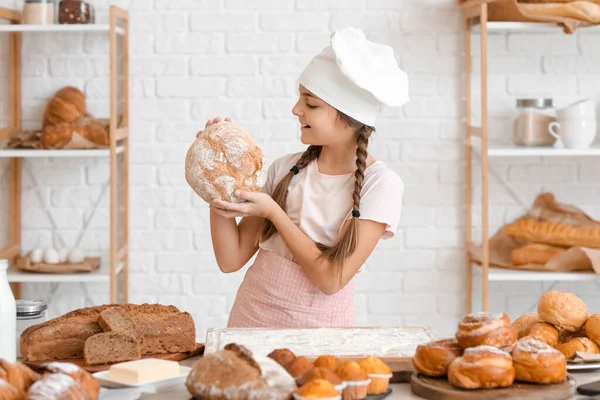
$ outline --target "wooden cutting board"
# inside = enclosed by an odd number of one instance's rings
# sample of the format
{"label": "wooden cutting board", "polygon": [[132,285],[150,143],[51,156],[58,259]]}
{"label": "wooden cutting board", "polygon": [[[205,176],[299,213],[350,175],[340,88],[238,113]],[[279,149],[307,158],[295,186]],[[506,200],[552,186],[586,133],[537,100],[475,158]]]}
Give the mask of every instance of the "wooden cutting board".
{"label": "wooden cutting board", "polygon": [[[47,362],[68,362],[79,366],[89,372],[92,373],[108,370],[112,364],[89,366],[85,364],[84,359],[69,359],[67,360],[34,361],[23,361],[24,364],[35,370],[40,370],[43,364]],[[144,358],[154,358],[173,361],[181,361],[203,355],[205,346],[197,342],[195,351],[189,352],[158,354],[147,354],[141,357]]]}
{"label": "wooden cutting board", "polygon": [[576,393],[576,384],[574,379],[571,375],[567,375],[567,380],[559,384],[544,385],[515,382],[512,386],[505,388],[470,390],[466,390],[453,387],[445,378],[433,378],[414,373],[411,378],[411,391],[417,395],[430,400],[450,400],[475,399],[496,400],[500,399],[523,400],[535,399],[554,400],[570,399]]}

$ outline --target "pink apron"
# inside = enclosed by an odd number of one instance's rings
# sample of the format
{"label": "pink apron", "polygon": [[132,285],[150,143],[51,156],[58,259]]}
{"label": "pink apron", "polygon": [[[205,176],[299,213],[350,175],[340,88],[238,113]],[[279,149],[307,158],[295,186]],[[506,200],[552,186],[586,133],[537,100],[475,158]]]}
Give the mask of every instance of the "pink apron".
{"label": "pink apron", "polygon": [[355,325],[354,290],[352,281],[334,295],[327,295],[321,292],[308,278],[297,263],[282,257],[270,250],[259,249],[258,255],[253,265],[249,268],[239,289],[229,317],[228,327],[257,327],[280,328],[309,327],[338,327]]}

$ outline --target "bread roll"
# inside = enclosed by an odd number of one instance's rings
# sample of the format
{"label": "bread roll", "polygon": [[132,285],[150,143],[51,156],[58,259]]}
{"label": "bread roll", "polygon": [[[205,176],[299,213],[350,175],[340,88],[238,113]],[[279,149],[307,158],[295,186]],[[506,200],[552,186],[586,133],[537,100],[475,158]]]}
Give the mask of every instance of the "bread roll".
{"label": "bread roll", "polygon": [[243,126],[225,121],[210,126],[196,139],[187,152],[185,163],[185,177],[187,182],[202,199],[209,203],[216,199],[233,202],[241,201],[233,194],[237,190],[257,192],[261,190],[266,180],[265,158],[262,149],[252,135]]}
{"label": "bread roll", "polygon": [[565,380],[567,372],[567,360],[563,354],[546,343],[533,339],[522,339],[517,342],[512,353],[513,363],[515,370],[515,379],[519,381],[544,384],[551,384],[561,382]]}
{"label": "bread roll", "polygon": [[529,312],[517,318],[512,324],[518,331],[518,338],[526,336],[529,328],[533,323],[540,322],[539,315],[535,312]]}
{"label": "bread roll", "polygon": [[472,313],[464,317],[459,324],[456,334],[456,338],[460,347],[464,349],[477,346],[486,345],[502,348],[511,348],[517,341],[517,329],[511,325],[509,318],[506,313],[493,314],[486,312],[479,312],[477,313]]}
{"label": "bread roll", "polygon": [[586,336],[597,344],[600,344],[600,313],[597,313],[590,315],[586,322],[584,327]]}
{"label": "bread roll", "polygon": [[412,360],[413,365],[418,372],[428,376],[437,377],[441,377],[446,375],[449,364],[457,357],[461,355],[462,351],[458,345],[456,339],[443,339],[427,343],[419,344],[416,349],[415,355]]}
{"label": "bread roll", "polygon": [[506,235],[517,238],[530,240],[536,242],[550,245],[567,247],[578,246],[596,248],[600,248],[600,226],[596,225],[578,227],[551,221],[541,221],[530,218],[524,218],[505,226],[503,230]]}
{"label": "bread roll", "polygon": [[545,343],[553,347],[558,343],[559,337],[559,331],[552,325],[545,322],[536,322],[529,327],[527,333],[526,337],[532,338]]}
{"label": "bread roll", "polygon": [[561,343],[556,346],[556,349],[563,353],[567,359],[572,359],[576,352],[582,352],[587,353],[598,354],[600,351],[599,347],[591,340],[585,337],[579,337],[573,339],[566,343]]}
{"label": "bread roll", "polygon": [[588,317],[588,310],[586,304],[578,297],[571,293],[556,290],[552,290],[545,293],[541,298],[538,304],[538,314],[541,320],[554,325],[559,328],[565,329],[569,331],[576,331],[584,325]]}

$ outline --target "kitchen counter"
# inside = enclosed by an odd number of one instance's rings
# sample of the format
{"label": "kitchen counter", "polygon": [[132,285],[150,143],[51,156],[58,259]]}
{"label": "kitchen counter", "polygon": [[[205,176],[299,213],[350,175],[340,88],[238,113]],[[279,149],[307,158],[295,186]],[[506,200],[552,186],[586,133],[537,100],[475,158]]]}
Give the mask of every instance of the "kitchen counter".
{"label": "kitchen counter", "polygon": [[[191,398],[184,385],[182,380],[179,387],[157,390],[152,387],[147,387],[132,389],[102,389],[100,400],[190,400]],[[392,388],[392,394],[385,399],[391,400],[417,400],[422,398],[411,393],[410,384],[393,384],[389,386]],[[589,372],[571,372],[569,373],[576,378],[577,386],[600,379],[600,369]],[[591,399],[591,397],[577,394],[570,399],[573,400]],[[187,360],[180,363],[183,365],[191,366],[195,360]]]}

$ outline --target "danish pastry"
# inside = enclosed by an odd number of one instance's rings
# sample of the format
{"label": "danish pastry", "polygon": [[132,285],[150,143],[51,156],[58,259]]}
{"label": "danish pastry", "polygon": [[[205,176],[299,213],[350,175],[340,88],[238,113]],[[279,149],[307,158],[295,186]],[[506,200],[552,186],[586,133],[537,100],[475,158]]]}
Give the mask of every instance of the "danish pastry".
{"label": "danish pastry", "polygon": [[492,314],[488,312],[479,312],[467,315],[459,324],[456,334],[456,338],[459,346],[463,349],[483,345],[487,345],[502,348],[511,348],[517,342],[517,329],[511,325],[509,318],[506,313]]}
{"label": "danish pastry", "polygon": [[472,389],[506,387],[512,385],[515,377],[515,370],[511,355],[506,351],[490,346],[484,345],[466,349],[461,357],[455,358],[450,364],[448,368],[448,380],[451,385],[465,389]]}
{"label": "danish pastry", "polygon": [[448,367],[451,362],[462,354],[462,351],[458,344],[456,339],[441,339],[443,340],[434,341],[427,343],[419,344],[416,349],[415,354],[412,360],[413,365],[418,372],[428,376],[439,377],[446,376]]}
{"label": "danish pastry", "polygon": [[567,361],[564,354],[544,342],[535,339],[525,338],[518,341],[513,350],[512,354],[515,371],[515,379],[520,381],[544,384],[558,383],[565,380],[567,372]]}

